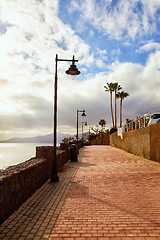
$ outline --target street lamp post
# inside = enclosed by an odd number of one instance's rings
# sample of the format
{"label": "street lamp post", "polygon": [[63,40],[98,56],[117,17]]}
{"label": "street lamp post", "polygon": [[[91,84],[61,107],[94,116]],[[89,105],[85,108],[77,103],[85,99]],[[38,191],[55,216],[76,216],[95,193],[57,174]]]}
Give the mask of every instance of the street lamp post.
{"label": "street lamp post", "polygon": [[83,137],[83,123],[86,127],[87,126],[87,122],[85,121],[86,122],[82,122],[82,146],[82,148],[84,144],[83,143],[84,142]]}
{"label": "street lamp post", "polygon": [[83,110],[78,110],[77,108],[77,149],[78,147],[78,113],[81,112],[82,112],[82,115],[80,116],[85,117],[86,116],[84,108]]}
{"label": "street lamp post", "polygon": [[54,98],[54,139],[53,158],[52,169],[51,178],[51,182],[55,182],[60,180],[59,179],[57,171],[57,160],[56,151],[57,133],[57,83],[58,79],[57,70],[58,61],[63,61],[72,62],[69,69],[66,72],[66,74],[72,75],[76,75],[80,74],[80,72],[77,68],[75,64],[75,62],[78,62],[78,60],[75,60],[74,55],[72,60],[62,59],[58,59],[58,55],[56,53],[55,66],[55,81]]}

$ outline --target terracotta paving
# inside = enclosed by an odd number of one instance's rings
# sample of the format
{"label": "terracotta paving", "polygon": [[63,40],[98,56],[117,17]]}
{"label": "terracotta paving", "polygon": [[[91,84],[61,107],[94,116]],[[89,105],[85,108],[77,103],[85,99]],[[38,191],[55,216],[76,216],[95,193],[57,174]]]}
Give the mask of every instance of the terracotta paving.
{"label": "terracotta paving", "polygon": [[19,240],[28,239],[71,240],[153,240],[160,239],[160,163],[155,162],[130,154],[118,149],[108,146],[90,146],[85,148],[80,154],[80,160],[76,163],[68,163],[68,167],[60,175],[60,182],[53,185],[48,181],[17,211],[0,226],[0,239],[21,239]]}

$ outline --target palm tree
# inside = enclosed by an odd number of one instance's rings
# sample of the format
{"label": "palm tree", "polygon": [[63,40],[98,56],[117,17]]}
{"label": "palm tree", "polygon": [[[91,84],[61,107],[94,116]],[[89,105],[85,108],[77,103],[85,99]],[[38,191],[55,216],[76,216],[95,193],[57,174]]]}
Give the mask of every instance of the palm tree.
{"label": "palm tree", "polygon": [[112,99],[112,95],[114,83],[107,83],[107,86],[104,86],[105,90],[106,91],[110,92],[110,101],[111,115],[112,119],[113,129],[115,127],[114,124],[114,117],[113,112]]}
{"label": "palm tree", "polygon": [[117,128],[117,106],[116,102],[117,96],[116,98],[117,94],[117,90],[118,91],[122,89],[121,85],[117,84],[119,83],[117,82],[113,84],[113,90],[115,93],[115,128]]}
{"label": "palm tree", "polygon": [[116,96],[118,98],[120,98],[120,127],[122,127],[122,102],[124,99],[125,98],[129,96],[130,95],[126,92],[122,91],[120,92],[118,92]]}
{"label": "palm tree", "polygon": [[69,137],[68,140],[69,144],[70,143],[75,139],[73,137]]}
{"label": "palm tree", "polygon": [[68,138],[63,138],[62,141],[64,143],[68,143]]}
{"label": "palm tree", "polygon": [[105,128],[106,122],[104,119],[100,119],[102,120],[99,120],[98,124],[101,126],[101,130],[103,130],[104,126]]}

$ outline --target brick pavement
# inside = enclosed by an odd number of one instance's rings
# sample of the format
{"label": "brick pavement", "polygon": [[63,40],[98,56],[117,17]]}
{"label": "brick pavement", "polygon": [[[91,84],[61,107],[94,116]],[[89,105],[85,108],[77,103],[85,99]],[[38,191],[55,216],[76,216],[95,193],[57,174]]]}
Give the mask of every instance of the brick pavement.
{"label": "brick pavement", "polygon": [[[48,239],[51,232],[54,226],[65,200],[69,189],[74,179],[74,177],[78,168],[78,162],[74,163],[68,162],[59,174],[60,181],[57,183],[51,183],[49,180],[30,197],[26,202],[5,221],[0,227],[0,240],[32,240],[44,240]],[[82,150],[80,155],[82,155]]]}
{"label": "brick pavement", "polygon": [[68,168],[60,174],[60,182],[53,185],[47,182],[16,212],[7,220],[0,227],[1,232],[0,239],[21,239],[19,240],[28,239],[71,240],[153,240],[160,239],[160,164],[146,159],[141,158],[118,149],[108,146],[89,146],[84,149],[82,161],[75,163],[69,163]]}

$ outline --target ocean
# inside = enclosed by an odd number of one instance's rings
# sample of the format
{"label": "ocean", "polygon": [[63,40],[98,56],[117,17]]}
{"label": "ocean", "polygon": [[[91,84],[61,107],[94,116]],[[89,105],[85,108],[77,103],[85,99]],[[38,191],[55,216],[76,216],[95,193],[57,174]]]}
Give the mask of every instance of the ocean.
{"label": "ocean", "polygon": [[27,160],[36,156],[36,146],[44,146],[49,145],[47,146],[52,146],[52,144],[34,143],[0,143],[0,170],[4,169],[10,166],[16,165]]}

